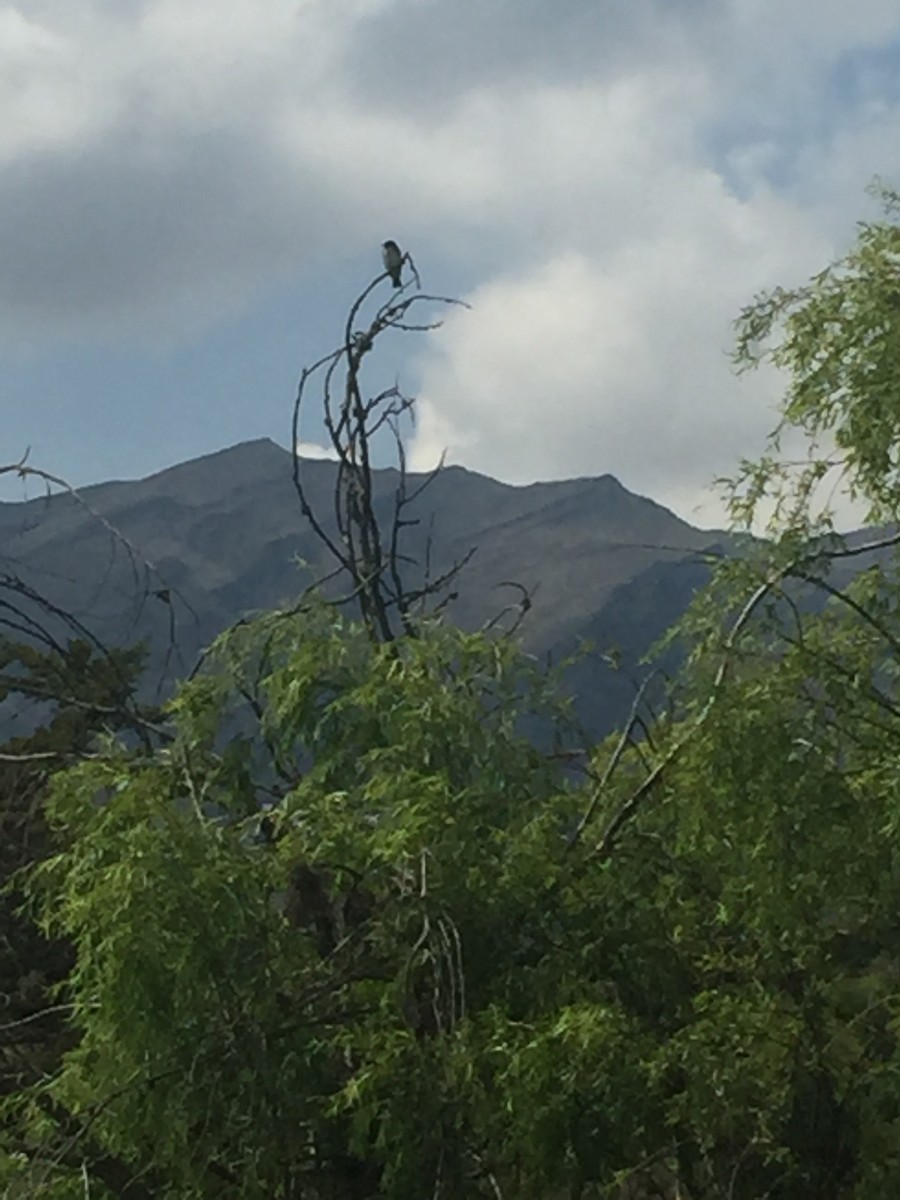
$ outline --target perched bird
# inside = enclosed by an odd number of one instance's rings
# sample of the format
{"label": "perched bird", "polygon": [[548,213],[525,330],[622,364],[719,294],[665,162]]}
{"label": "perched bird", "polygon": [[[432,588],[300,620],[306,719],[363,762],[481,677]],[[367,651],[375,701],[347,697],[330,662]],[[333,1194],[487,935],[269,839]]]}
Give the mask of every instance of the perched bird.
{"label": "perched bird", "polygon": [[395,288],[401,288],[401,271],[403,258],[402,253],[397,243],[389,239],[382,244],[382,256],[385,269],[389,275]]}

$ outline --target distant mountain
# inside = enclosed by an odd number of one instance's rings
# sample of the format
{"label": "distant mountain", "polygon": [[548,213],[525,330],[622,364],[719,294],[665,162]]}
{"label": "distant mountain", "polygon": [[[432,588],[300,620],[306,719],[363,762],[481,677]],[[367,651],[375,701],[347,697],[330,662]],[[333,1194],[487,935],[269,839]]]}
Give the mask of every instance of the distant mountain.
{"label": "distant mountain", "polygon": [[[155,668],[175,677],[188,671],[200,650],[221,630],[246,613],[286,603],[332,566],[304,519],[291,480],[291,455],[269,440],[257,440],[197,459],[135,482],[110,482],[83,489],[77,498],[64,494],[0,506],[0,570],[17,575],[113,645],[147,639]],[[596,732],[607,729],[627,708],[641,657],[651,642],[678,616],[708,574],[698,552],[722,540],[721,535],[698,531],[655,502],[628,492],[612,475],[513,487],[458,467],[447,467],[421,496],[414,513],[419,519],[407,546],[422,559],[430,535],[435,575],[476,547],[476,553],[454,585],[459,597],[447,607],[448,618],[469,629],[480,627],[517,599],[508,582],[524,584],[534,602],[520,633],[528,651],[557,658],[587,637],[602,651],[616,645],[626,670],[614,676],[597,656],[587,658],[572,674],[582,714]],[[304,461],[304,477],[314,509],[330,515],[336,466],[327,461]],[[376,473],[376,501],[387,518],[397,477],[393,470]],[[168,588],[171,606],[152,593]]]}

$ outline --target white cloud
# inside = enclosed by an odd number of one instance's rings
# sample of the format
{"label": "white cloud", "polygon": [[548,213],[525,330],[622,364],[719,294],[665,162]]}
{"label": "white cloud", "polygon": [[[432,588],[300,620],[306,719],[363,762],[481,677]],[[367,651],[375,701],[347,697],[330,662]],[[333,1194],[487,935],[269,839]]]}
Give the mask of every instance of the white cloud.
{"label": "white cloud", "polygon": [[[770,375],[737,381],[728,364],[733,319],[755,291],[785,278],[802,279],[829,257],[834,245],[800,206],[778,195],[756,175],[751,194],[741,200],[689,145],[683,110],[670,117],[671,91],[658,86],[654,95],[597,98],[581,110],[582,125],[567,127],[567,136],[610,152],[583,156],[581,172],[562,173],[578,194],[571,221],[558,196],[553,207],[564,227],[530,244],[522,237],[517,265],[467,295],[472,310],[455,313],[432,339],[422,366],[422,400],[412,462],[424,469],[446,448],[453,460],[513,482],[612,472],[630,487],[670,504],[694,521],[721,522],[723,509],[707,488],[713,477],[730,472],[739,456],[759,448],[772,424],[777,382]],[[549,189],[555,189],[555,150],[547,137],[535,140],[503,177],[510,194],[521,196],[516,218],[524,229],[538,220]],[[550,154],[549,184],[542,169],[545,150]],[[550,129],[553,122],[536,119],[532,127]],[[548,103],[555,110],[561,101],[557,92]]]}
{"label": "white cloud", "polygon": [[412,250],[429,287],[450,276],[466,292],[474,311],[453,314],[422,357],[423,406],[413,459],[422,466],[447,444],[456,461],[514,481],[611,470],[628,485],[712,521],[721,514],[704,496],[705,482],[757,448],[772,422],[773,379],[734,381],[727,363],[731,320],[758,287],[801,279],[832,257],[863,207],[862,187],[873,172],[899,176],[900,105],[880,53],[900,32],[896,0],[722,0],[716,4],[642,0],[619,6],[571,0],[262,0],[24,0],[0,10],[0,95],[6,116],[0,134],[0,323],[8,340],[141,334],[151,341],[192,334],[327,256],[370,255],[386,229]]}
{"label": "white cloud", "polygon": [[337,461],[338,456],[333,447],[323,445],[318,443],[305,441],[298,441],[297,446],[297,453],[300,458],[304,459]]}

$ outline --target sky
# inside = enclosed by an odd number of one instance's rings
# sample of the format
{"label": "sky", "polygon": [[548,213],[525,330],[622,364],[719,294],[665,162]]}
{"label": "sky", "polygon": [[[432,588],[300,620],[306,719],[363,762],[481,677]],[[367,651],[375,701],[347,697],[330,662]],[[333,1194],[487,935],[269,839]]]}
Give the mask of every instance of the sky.
{"label": "sky", "polygon": [[[465,300],[435,332],[399,336],[376,371],[420,398],[407,449],[412,467],[425,470],[439,456],[513,484],[612,473],[628,488],[665,504],[696,525],[716,525],[724,513],[711,481],[760,451],[774,421],[780,382],[771,372],[737,379],[728,362],[735,316],[762,288],[800,283],[850,245],[857,220],[878,216],[865,187],[875,175],[900,184],[900,7],[893,0],[507,0],[23,0],[0,6],[0,466],[21,458],[78,484],[141,476],[241,441],[265,436],[289,446],[292,401],[301,367],[339,344],[347,307],[380,270],[380,243],[390,237],[412,253],[426,290]],[[324,432],[310,407],[300,434],[312,453]]]}

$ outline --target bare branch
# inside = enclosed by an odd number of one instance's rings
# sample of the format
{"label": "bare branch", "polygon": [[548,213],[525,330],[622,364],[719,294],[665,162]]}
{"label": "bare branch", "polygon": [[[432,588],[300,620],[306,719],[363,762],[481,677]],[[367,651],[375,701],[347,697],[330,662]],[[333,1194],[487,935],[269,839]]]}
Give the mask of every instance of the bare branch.
{"label": "bare branch", "polygon": [[[389,278],[387,271],[374,279],[351,304],[345,323],[343,344],[301,372],[292,417],[293,480],[303,512],[317,538],[352,583],[350,597],[355,601],[371,637],[380,642],[390,642],[401,628],[406,635],[414,632],[411,616],[413,604],[422,606],[444,589],[463,563],[459,563],[436,579],[430,576],[430,557],[422,586],[411,587],[405,575],[416,560],[402,548],[403,534],[419,522],[408,515],[408,508],[433,480],[442,463],[414,488],[410,490],[401,421],[406,417],[414,424],[415,399],[404,395],[397,384],[368,395],[363,386],[362,369],[380,337],[388,331],[427,332],[439,327],[440,321],[417,321],[410,316],[417,307],[462,304],[452,298],[407,292],[408,283],[376,309],[368,324],[360,321],[364,306],[379,285]],[[322,416],[337,463],[333,502],[333,529],[311,507],[298,448],[301,414],[313,376],[320,377]],[[372,459],[373,438],[387,428],[391,434],[398,477],[390,517],[383,523],[376,508],[374,467]],[[419,275],[408,252],[404,257],[419,288]]]}
{"label": "bare branch", "polygon": [[735,620],[725,640],[721,661],[704,705],[683,734],[675,742],[613,816],[591,855],[605,857],[612,851],[620,831],[637,810],[642,800],[703,727],[712,711],[725,683],[733,651],[741,634],[762,601],[790,575],[795,571],[800,560],[796,558],[782,567],[774,570],[751,594]]}
{"label": "bare branch", "polygon": [[570,837],[567,849],[572,850],[578,843],[586,827],[594,817],[598,806],[612,777],[629,745],[633,744],[633,734],[640,721],[639,710],[648,689],[659,673],[655,671],[647,675],[641,684],[633,700],[629,714],[614,750],[594,790],[587,808]]}

